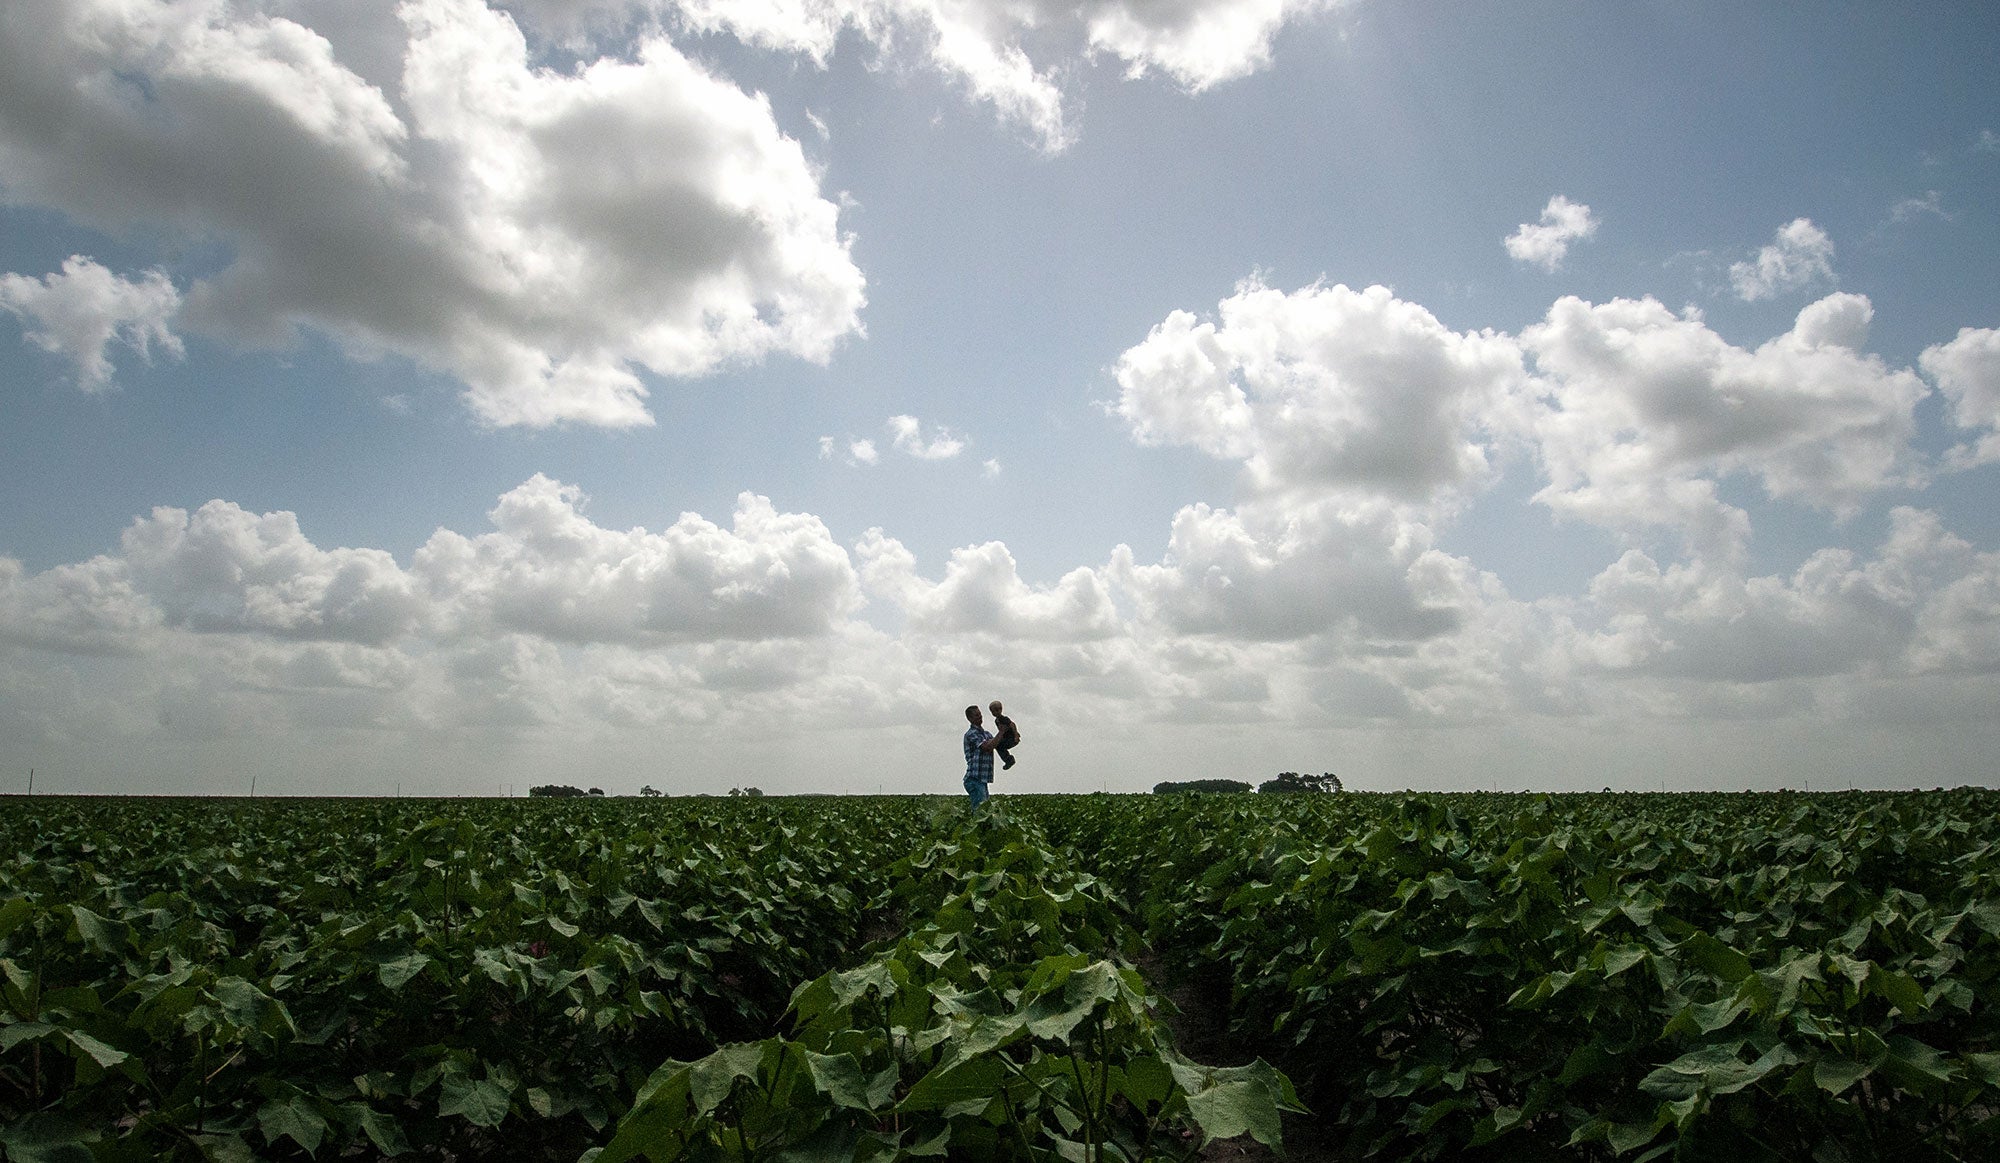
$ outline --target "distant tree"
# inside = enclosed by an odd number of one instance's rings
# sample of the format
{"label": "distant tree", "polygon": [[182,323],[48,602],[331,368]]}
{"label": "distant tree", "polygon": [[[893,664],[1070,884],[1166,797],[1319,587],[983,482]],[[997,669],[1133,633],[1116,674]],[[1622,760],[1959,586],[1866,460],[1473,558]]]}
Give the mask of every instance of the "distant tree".
{"label": "distant tree", "polygon": [[660,797],[663,793],[650,785],[645,785],[641,787],[639,794],[643,797]]}
{"label": "distant tree", "polygon": [[730,789],[728,794],[733,797],[739,796],[746,797],[761,797],[765,794],[759,789],[753,786],[752,787],[736,788]]}
{"label": "distant tree", "polygon": [[1252,786],[1247,782],[1225,779],[1200,779],[1189,781],[1164,781],[1155,785],[1152,790],[1156,794],[1214,793],[1220,794],[1252,792]]}
{"label": "distant tree", "polygon": [[606,793],[601,788],[593,787],[588,790],[588,795],[594,797],[604,797]]}
{"label": "distant tree", "polygon": [[1344,789],[1338,776],[1332,773],[1323,773],[1317,776],[1309,776],[1294,772],[1282,772],[1278,776],[1259,785],[1257,790],[1261,794],[1314,793],[1338,792]]}
{"label": "distant tree", "polygon": [[582,789],[566,785],[542,785],[529,787],[529,797],[567,798],[587,795]]}

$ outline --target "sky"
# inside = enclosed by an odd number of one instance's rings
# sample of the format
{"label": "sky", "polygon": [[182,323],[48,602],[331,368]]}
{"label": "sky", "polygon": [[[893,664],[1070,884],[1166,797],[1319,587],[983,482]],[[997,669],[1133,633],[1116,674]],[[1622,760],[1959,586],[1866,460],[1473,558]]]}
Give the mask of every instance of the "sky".
{"label": "sky", "polygon": [[612,792],[956,792],[964,706],[1002,698],[1025,737],[1006,792],[1141,791],[1162,780],[1332,771],[1357,790],[1873,788],[2000,784],[2000,15],[1988,5],[1162,0],[10,0],[0,20],[0,791],[187,794],[496,795],[557,782]]}

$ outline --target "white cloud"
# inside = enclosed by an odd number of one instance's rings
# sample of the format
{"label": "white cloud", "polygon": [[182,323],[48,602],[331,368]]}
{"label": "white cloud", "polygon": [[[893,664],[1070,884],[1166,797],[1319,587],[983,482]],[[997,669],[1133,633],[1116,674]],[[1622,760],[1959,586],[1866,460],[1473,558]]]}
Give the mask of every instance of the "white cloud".
{"label": "white cloud", "polygon": [[65,261],[62,270],[37,279],[13,273],[0,274],[0,307],[25,321],[24,337],[44,350],[72,361],[77,367],[79,388],[92,393],[110,387],[114,371],[107,349],[114,343],[122,343],[149,361],[155,346],[177,357],[183,353],[183,343],[170,326],[181,305],[180,295],[163,271],[150,270],[134,281],[121,277],[90,258],[76,254]]}
{"label": "white cloud", "polygon": [[957,456],[966,446],[964,440],[953,435],[949,429],[939,428],[932,437],[926,440],[920,420],[907,414],[890,417],[886,425],[892,434],[893,447],[917,459],[932,460],[948,459]]}
{"label": "white cloud", "polygon": [[[1945,530],[1935,514],[1901,506],[1891,512],[1891,530],[1873,557],[1864,561],[1848,550],[1826,549],[1813,554],[1789,577],[1746,577],[1699,562],[1664,568],[1633,550],[1591,582],[1590,613],[1607,628],[1569,639],[1566,646],[1586,670],[1683,684],[1657,691],[1681,706],[1704,684],[1760,684],[1839,676],[1876,680],[1936,673],[1991,674],[2000,666],[2000,554],[1982,554]],[[1805,698],[1837,697],[1837,690],[1824,689]]]}
{"label": "white cloud", "polygon": [[1974,143],[1974,150],[1980,152],[2000,152],[2000,135],[1989,129],[1982,129]]}
{"label": "white cloud", "polygon": [[1030,587],[1020,579],[1014,558],[1002,543],[994,542],[954,550],[941,580],[933,584],[917,575],[913,555],[879,529],[871,529],[856,547],[869,591],[893,600],[903,612],[913,633],[940,636],[987,634],[1002,638],[1067,644],[1104,638],[1117,633],[1120,627],[1107,583],[1095,570],[1075,568],[1048,589]]}
{"label": "white cloud", "polygon": [[1901,199],[1892,205],[1889,212],[1890,222],[1904,223],[1922,215],[1926,215],[1948,220],[1953,216],[1942,207],[1940,191],[1930,189],[1923,198],[1909,197]]}
{"label": "white cloud", "polygon": [[1756,301],[1803,289],[1819,282],[1830,282],[1835,278],[1830,264],[1835,249],[1829,237],[1809,219],[1801,217],[1778,229],[1773,244],[1764,246],[1753,260],[1734,263],[1730,268],[1730,280],[1737,294],[1744,301]]}
{"label": "white cloud", "polygon": [[982,463],[982,474],[989,478],[995,478],[1001,474],[1002,468],[999,459],[989,459]]}
{"label": "white cloud", "polygon": [[1561,267],[1571,243],[1595,235],[1598,223],[1587,204],[1570,202],[1563,194],[1551,197],[1542,212],[1539,224],[1522,223],[1504,242],[1507,252],[1517,261],[1539,266],[1552,273]]}
{"label": "white cloud", "polygon": [[472,408],[490,424],[647,424],[640,372],[693,377],[730,362],[780,354],[824,361],[843,337],[858,333],[863,280],[799,145],[778,132],[767,102],[711,75],[658,37],[565,74],[530,67],[527,43],[509,19],[472,0],[411,0],[390,25],[378,9],[298,8],[290,14],[335,25],[372,82],[335,55],[333,42],[295,19],[209,0],[90,0],[0,8],[0,165],[11,194],[107,227],[157,226],[230,245],[230,264],[189,288],[180,324],[252,340],[279,342],[300,324],[326,330],[361,350],[399,351],[460,378]]}
{"label": "white cloud", "polygon": [[1963,328],[1953,340],[1926,348],[1919,357],[1919,366],[1932,377],[1950,404],[1952,418],[1959,428],[1973,431],[1986,430],[1975,445],[1958,448],[1952,454],[1953,461],[1960,467],[2000,460],[2000,328]]}
{"label": "white cloud", "polygon": [[416,630],[427,610],[416,585],[383,551],[358,549],[321,550],[305,538],[292,512],[252,514],[229,502],[215,500],[192,513],[162,506],[127,529],[121,539],[121,559],[135,589],[149,597],[168,625],[198,632],[247,632],[286,638],[383,644]]}
{"label": "white cloud", "polygon": [[1311,504],[1248,505],[1234,512],[1193,504],[1176,513],[1165,557],[1156,565],[1137,564],[1124,546],[1114,556],[1111,572],[1121,591],[1132,596],[1140,622],[1154,624],[1173,635],[1215,635],[1230,640],[1287,641],[1331,633],[1350,643],[1407,642],[1449,632],[1459,624],[1460,611],[1430,590],[1429,577],[1444,556],[1432,548],[1429,528],[1397,514],[1391,504],[1324,501]]}
{"label": "white cloud", "polygon": [[1083,7],[1092,47],[1115,54],[1128,63],[1128,72],[1136,78],[1155,68],[1193,92],[1248,75],[1269,64],[1274,36],[1286,25],[1335,7],[1340,0],[1098,0]]}
{"label": "white cloud", "polygon": [[767,499],[747,493],[739,497],[731,528],[724,529],[690,512],[660,532],[603,530],[582,514],[582,491],[538,475],[505,495],[490,515],[496,530],[472,537],[441,529],[417,552],[410,571],[432,596],[448,634],[526,633],[566,642],[645,643],[806,637],[827,634],[859,604],[858,580],[846,554],[816,517],[778,513]]}
{"label": "white cloud", "polygon": [[1317,283],[1288,295],[1251,279],[1218,306],[1219,324],[1176,310],[1139,344],[1122,354],[1113,372],[1122,391],[1114,409],[1142,444],[1188,444],[1218,458],[1244,460],[1254,486],[1266,490],[1338,491],[1424,500],[1483,478],[1489,467],[1482,432],[1526,379],[1517,344],[1493,332],[1453,333],[1423,308],[1376,286],[1363,291]]}
{"label": "white cloud", "polygon": [[1873,308],[1864,296],[1839,292],[1802,309],[1792,330],[1749,352],[1729,344],[1693,315],[1675,315],[1655,300],[1616,300],[1599,306],[1566,296],[1521,337],[1543,377],[1544,405],[1531,424],[1549,484],[1537,498],[1561,511],[1613,529],[1676,527],[1703,553],[1729,557],[1738,552],[1749,530],[1744,512],[1720,500],[1715,478],[1737,472],[1756,475],[1767,493],[1846,513],[1871,491],[1917,481],[1919,473],[1910,444],[1915,428],[1913,409],[1927,390],[1912,370],[1889,368],[1879,357],[1861,352]]}

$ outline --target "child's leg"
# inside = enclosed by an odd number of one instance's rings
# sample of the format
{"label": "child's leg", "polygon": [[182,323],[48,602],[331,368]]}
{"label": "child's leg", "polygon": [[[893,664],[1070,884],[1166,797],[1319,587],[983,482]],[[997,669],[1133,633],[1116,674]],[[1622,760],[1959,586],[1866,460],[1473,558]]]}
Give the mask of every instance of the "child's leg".
{"label": "child's leg", "polygon": [[1015,764],[1015,760],[1011,752],[1011,748],[996,748],[995,754],[999,756],[1002,760],[1003,769],[1011,769]]}

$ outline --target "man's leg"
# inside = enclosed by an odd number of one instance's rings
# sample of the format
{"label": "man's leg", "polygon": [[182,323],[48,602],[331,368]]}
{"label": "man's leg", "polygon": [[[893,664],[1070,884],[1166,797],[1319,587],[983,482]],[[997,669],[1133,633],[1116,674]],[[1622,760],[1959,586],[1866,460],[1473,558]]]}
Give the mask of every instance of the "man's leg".
{"label": "man's leg", "polygon": [[988,796],[988,786],[983,780],[968,774],[964,779],[963,783],[969,799],[969,809],[976,809]]}

